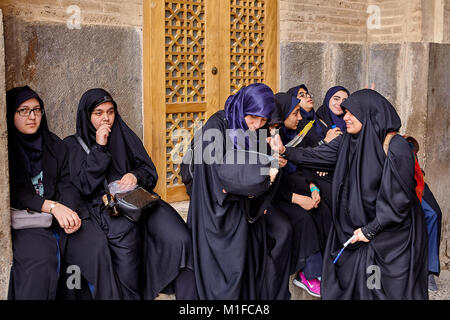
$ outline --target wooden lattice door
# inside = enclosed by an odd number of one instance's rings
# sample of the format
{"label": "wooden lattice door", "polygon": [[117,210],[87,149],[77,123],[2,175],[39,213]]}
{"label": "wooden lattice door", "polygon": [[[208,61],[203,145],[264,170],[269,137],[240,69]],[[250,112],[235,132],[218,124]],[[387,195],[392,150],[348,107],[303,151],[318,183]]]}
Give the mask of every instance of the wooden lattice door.
{"label": "wooden lattice door", "polygon": [[272,87],[275,92],[278,88],[278,47],[277,0],[144,0],[144,142],[158,170],[159,180],[156,190],[164,199],[170,202],[188,199],[179,174],[179,163],[183,155],[182,142],[191,136],[195,128],[205,122],[209,116],[222,108],[227,97],[246,85],[255,82],[263,82]]}

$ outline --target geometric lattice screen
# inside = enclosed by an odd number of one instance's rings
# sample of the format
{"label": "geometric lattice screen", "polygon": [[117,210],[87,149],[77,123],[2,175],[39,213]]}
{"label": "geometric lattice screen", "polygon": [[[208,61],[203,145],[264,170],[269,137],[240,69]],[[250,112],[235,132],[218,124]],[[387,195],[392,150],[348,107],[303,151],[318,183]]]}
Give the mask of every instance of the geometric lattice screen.
{"label": "geometric lattice screen", "polygon": [[205,19],[204,0],[193,0],[189,1],[175,0],[165,2],[165,28],[166,88],[166,103],[205,102],[205,72],[204,68],[205,52],[205,47],[204,43],[205,39]]}
{"label": "geometric lattice screen", "polygon": [[192,138],[194,133],[194,128],[200,127],[205,121],[205,112],[197,112],[193,113],[171,113],[166,115],[166,160],[167,170],[166,179],[168,188],[180,185],[183,185],[179,171],[180,171],[179,164],[183,155],[182,149],[183,145],[182,142],[186,140],[187,137],[182,133],[188,134],[188,139]]}
{"label": "geometric lattice screen", "polygon": [[263,46],[265,18],[265,0],[231,0],[230,11],[230,21],[231,25],[230,36],[231,45],[230,60],[230,64],[231,80],[230,89],[231,95],[235,93],[241,88],[246,85],[257,82],[264,82],[264,46]]}
{"label": "geometric lattice screen", "polygon": [[166,187],[182,186],[183,184],[179,175],[179,164],[174,161],[174,155],[179,160],[184,154],[174,147],[187,137],[178,136],[175,140],[173,134],[175,130],[185,129],[193,136],[194,127],[201,125],[205,119],[205,112],[189,112],[189,106],[193,103],[205,103],[205,7],[204,0],[192,0],[188,1],[178,0],[165,1],[165,83],[166,91],[165,98],[167,107],[173,104],[184,104],[186,113],[167,113],[166,118]]}

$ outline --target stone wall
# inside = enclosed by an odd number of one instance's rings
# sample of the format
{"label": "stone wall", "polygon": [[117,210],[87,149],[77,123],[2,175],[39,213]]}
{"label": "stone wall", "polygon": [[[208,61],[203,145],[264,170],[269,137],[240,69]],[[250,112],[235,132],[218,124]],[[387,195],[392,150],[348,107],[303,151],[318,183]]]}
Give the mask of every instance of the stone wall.
{"label": "stone wall", "polygon": [[[368,28],[367,30],[369,42],[402,42],[407,41],[414,42],[422,40],[422,14],[423,10],[422,5],[423,0],[368,0],[367,5],[377,5],[380,9],[380,20],[381,24],[379,29],[375,28]],[[435,0],[425,0],[424,6],[428,5]]]}
{"label": "stone wall", "polygon": [[367,32],[365,26],[367,15],[367,0],[329,0],[325,1],[317,0],[279,0],[280,24],[280,42],[291,41],[302,42],[317,41],[340,42],[365,42],[367,38]]}
{"label": "stone wall", "polygon": [[427,126],[426,145],[424,151],[426,155],[424,170],[426,174],[424,179],[429,185],[440,205],[443,215],[443,240],[441,243],[441,255],[450,267],[450,200],[448,196],[448,191],[450,188],[449,176],[450,150],[449,144],[450,134],[450,94],[449,90],[450,78],[448,67],[450,64],[450,44],[430,44],[430,60],[428,88]]}
{"label": "stone wall", "polygon": [[450,0],[445,0],[444,9],[444,27],[445,25],[443,37],[443,42],[448,43],[450,43]]}
{"label": "stone wall", "polygon": [[[139,136],[143,138],[142,115],[142,1],[92,1],[88,0],[74,1],[51,0],[47,1],[17,1],[1,0],[0,8],[4,8],[5,16],[4,21],[6,53],[6,89],[28,84],[41,95],[46,105],[50,129],[62,138],[74,132],[77,106],[81,95],[90,88],[102,87],[109,91],[118,102],[119,111],[123,118]],[[71,15],[65,10],[71,5],[77,5],[80,9],[80,22],[79,27],[68,26],[67,22]]]}
{"label": "stone wall", "polygon": [[90,88],[101,87],[109,91],[117,102],[121,116],[141,138],[143,134],[142,119],[142,56],[141,31],[133,27],[126,27],[99,25],[82,25],[81,29],[68,29],[65,24],[54,22],[29,22],[16,17],[5,17],[6,71],[6,89],[27,84],[40,94],[45,104],[48,117],[49,128],[62,138],[75,132],[76,112],[81,95]]}
{"label": "stone wall", "polygon": [[0,177],[2,177],[0,184],[0,270],[0,299],[6,299],[9,280],[10,269],[12,260],[12,250],[10,234],[9,183],[8,158],[7,149],[7,137],[6,114],[5,80],[4,47],[3,20],[2,10],[0,8],[0,93]]}
{"label": "stone wall", "polygon": [[0,6],[3,10],[5,16],[13,16],[21,18],[28,21],[38,21],[42,22],[47,21],[63,23],[65,24],[74,12],[68,11],[69,7],[75,5],[80,8],[82,24],[109,25],[127,26],[142,27],[143,11],[143,0],[41,0],[0,0]]}

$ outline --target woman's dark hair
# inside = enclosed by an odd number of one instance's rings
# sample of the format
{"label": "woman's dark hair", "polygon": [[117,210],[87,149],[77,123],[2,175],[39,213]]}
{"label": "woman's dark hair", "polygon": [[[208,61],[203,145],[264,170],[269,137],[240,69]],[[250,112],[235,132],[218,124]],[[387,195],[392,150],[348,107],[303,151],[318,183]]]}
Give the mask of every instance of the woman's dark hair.
{"label": "woman's dark hair", "polygon": [[413,147],[413,152],[417,154],[419,151],[419,144],[416,139],[411,136],[407,136],[406,139]]}

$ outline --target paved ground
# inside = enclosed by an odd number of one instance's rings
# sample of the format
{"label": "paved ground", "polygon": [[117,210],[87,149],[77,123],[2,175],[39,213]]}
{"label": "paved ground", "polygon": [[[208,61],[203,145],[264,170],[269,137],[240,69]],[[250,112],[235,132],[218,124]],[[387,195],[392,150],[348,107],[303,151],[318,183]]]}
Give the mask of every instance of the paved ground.
{"label": "paved ground", "polygon": [[[429,291],[429,296],[430,300],[450,300],[450,270],[442,270],[439,278],[435,277],[437,285],[439,290],[437,292],[433,292]],[[320,300],[306,293],[306,291],[295,286],[291,283],[294,277],[293,275],[291,278],[290,284],[291,300]],[[187,200],[182,202],[172,203],[171,204],[180,214],[184,220],[186,220],[189,203]],[[171,300],[175,299],[175,295],[160,295],[156,300]]]}
{"label": "paved ground", "polygon": [[433,292],[429,291],[429,296],[430,300],[450,300],[450,270],[442,270],[439,278],[435,277],[438,288],[438,292]]}

